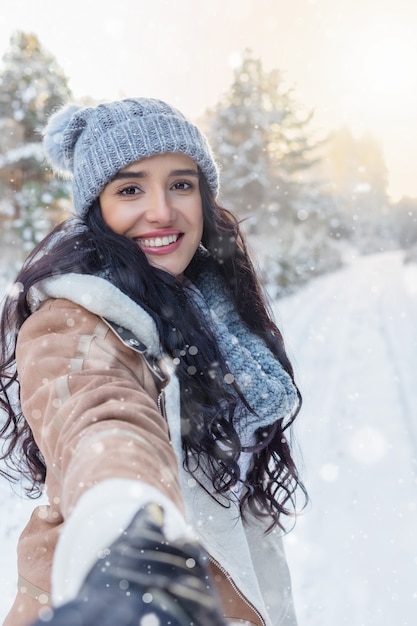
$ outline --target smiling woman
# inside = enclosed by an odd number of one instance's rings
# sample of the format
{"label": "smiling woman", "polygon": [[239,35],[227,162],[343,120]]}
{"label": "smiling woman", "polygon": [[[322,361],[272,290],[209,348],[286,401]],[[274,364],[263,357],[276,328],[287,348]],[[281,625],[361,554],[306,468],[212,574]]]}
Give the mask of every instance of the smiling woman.
{"label": "smiling woman", "polygon": [[35,511],[23,534],[19,547],[19,589],[4,626],[27,626],[38,617],[37,625],[65,626],[69,624],[135,626],[142,623],[215,625],[296,626],[289,576],[279,531],[284,529],[284,517],[294,513],[296,488],[302,487],[292,455],[288,432],[302,404],[281,334],[271,316],[236,217],[218,203],[219,172],[209,145],[202,132],[171,105],[151,98],[132,98],[86,108],[73,103],[54,113],[44,132],[44,150],[51,166],[72,176],[74,216],[55,228],[29,256],[4,304],[0,325],[0,407],[8,416],[1,431],[5,443],[0,459],[15,460],[17,469],[32,479],[34,491],[45,489],[49,503]]}

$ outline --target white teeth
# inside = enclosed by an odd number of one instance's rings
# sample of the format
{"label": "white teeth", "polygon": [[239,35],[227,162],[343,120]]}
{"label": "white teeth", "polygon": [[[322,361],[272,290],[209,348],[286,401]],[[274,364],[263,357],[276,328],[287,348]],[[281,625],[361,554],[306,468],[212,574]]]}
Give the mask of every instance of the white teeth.
{"label": "white teeth", "polygon": [[143,247],[147,247],[152,248],[166,246],[176,242],[179,237],[178,233],[177,234],[169,235],[161,237],[142,239],[140,239],[140,242]]}

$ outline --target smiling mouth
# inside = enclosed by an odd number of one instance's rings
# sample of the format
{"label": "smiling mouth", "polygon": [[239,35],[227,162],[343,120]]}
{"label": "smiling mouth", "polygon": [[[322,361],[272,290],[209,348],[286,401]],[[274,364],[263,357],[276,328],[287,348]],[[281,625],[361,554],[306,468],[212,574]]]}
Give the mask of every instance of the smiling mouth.
{"label": "smiling mouth", "polygon": [[149,238],[139,238],[138,241],[141,247],[148,248],[158,248],[170,245],[177,242],[182,235],[182,233],[176,233],[178,234],[166,235],[161,237]]}

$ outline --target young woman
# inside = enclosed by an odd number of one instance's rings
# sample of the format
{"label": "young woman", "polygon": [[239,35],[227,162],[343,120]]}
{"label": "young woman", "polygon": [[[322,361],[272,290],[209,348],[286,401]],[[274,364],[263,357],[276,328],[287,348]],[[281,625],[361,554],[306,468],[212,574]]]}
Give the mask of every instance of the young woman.
{"label": "young woman", "polygon": [[1,431],[5,445],[3,459],[12,462],[32,481],[33,491],[46,489],[48,504],[36,508],[18,543],[18,595],[3,626],[26,626],[35,619],[60,626],[78,624],[142,624],[222,624],[226,622],[293,626],[296,622],[291,599],[290,580],[281,541],[284,516],[293,513],[296,487],[302,487],[292,458],[287,434],[300,406],[300,397],[280,332],[271,319],[236,219],[217,203],[218,170],[204,135],[175,108],[154,99],[130,99],[89,108],[68,105],[52,116],[44,132],[45,153],[55,170],[72,174],[75,216],[59,226],[30,254],[4,303],[1,324],[1,404],[7,418]]}

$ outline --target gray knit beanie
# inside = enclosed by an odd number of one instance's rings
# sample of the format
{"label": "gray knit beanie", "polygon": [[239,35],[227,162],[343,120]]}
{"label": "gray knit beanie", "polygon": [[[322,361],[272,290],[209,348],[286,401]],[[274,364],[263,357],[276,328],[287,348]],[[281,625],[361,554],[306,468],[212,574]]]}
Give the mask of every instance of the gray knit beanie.
{"label": "gray knit beanie", "polygon": [[166,153],[182,153],[193,159],[205,176],[212,192],[217,196],[219,184],[218,170],[208,143],[201,131],[184,117],[177,109],[159,100],[143,98],[118,101],[85,108],[72,104],[67,105],[52,115],[44,131],[44,148],[48,161],[56,172],[70,174],[73,179],[73,197],[75,214],[84,217],[94,201],[106,185],[112,180],[116,173],[131,163],[146,157]]}

